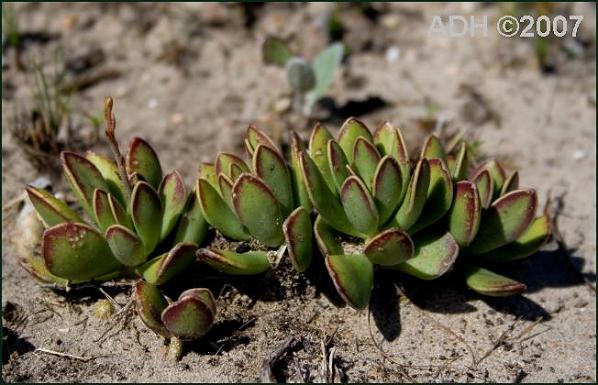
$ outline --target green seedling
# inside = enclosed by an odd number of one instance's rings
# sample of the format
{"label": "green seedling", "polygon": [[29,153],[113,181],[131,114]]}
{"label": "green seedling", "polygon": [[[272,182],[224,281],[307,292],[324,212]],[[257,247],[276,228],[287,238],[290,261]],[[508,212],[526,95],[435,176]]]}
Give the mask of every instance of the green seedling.
{"label": "green seedling", "polygon": [[263,56],[265,64],[271,64],[280,66],[285,68],[288,81],[294,95],[296,109],[308,116],[310,115],[313,107],[326,93],[342,60],[344,48],[341,43],[336,43],[329,46],[322,51],[310,62],[293,54],[287,45],[280,39],[274,37],[270,37],[264,42],[263,49]]}

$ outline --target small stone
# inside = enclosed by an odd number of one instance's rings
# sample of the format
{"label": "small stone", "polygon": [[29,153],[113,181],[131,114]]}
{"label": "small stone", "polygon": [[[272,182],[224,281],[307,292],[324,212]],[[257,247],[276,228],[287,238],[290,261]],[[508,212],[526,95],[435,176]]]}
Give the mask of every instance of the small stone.
{"label": "small stone", "polygon": [[275,102],[274,107],[274,111],[278,113],[282,113],[288,111],[291,106],[291,99],[287,97],[283,97]]}
{"label": "small stone", "polygon": [[180,113],[175,113],[171,118],[171,122],[174,124],[178,125],[184,122],[184,115]]}
{"label": "small stone", "polygon": [[147,104],[148,108],[153,109],[154,109],[158,106],[158,102],[156,98],[150,98]]}
{"label": "small stone", "polygon": [[571,154],[573,160],[578,161],[586,157],[586,153],[584,150],[578,149]]}
{"label": "small stone", "polygon": [[398,60],[400,56],[400,48],[397,46],[390,46],[386,51],[386,60],[389,62],[394,62]]}

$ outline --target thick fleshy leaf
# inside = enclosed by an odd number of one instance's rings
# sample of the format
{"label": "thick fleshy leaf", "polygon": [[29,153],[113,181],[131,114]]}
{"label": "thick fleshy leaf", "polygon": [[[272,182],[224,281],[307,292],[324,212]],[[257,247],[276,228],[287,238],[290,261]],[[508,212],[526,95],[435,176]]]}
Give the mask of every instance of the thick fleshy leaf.
{"label": "thick fleshy leaf", "polygon": [[340,242],[337,238],[335,234],[334,229],[331,227],[318,215],[315,221],[314,226],[314,236],[316,240],[318,246],[323,256],[331,255],[342,254],[343,250],[342,246]]}
{"label": "thick fleshy leaf", "polygon": [[283,216],[287,216],[293,209],[293,193],[291,185],[291,180],[290,173],[285,161],[279,153],[264,145],[258,145],[255,150],[253,160],[253,167],[256,174],[270,189],[280,205]]}
{"label": "thick fleshy leaf", "polygon": [[64,202],[55,197],[49,192],[42,189],[38,189],[32,186],[28,186],[26,189],[27,194],[37,213],[45,227],[49,227],[66,222],[83,222],[83,220]]}
{"label": "thick fleshy leaf", "polygon": [[175,237],[175,243],[185,242],[188,243],[192,243],[198,246],[203,242],[209,226],[203,216],[196,193],[192,193],[189,197],[184,211],[177,227],[177,231]]}
{"label": "thick fleshy leaf", "polygon": [[452,180],[443,160],[437,158],[429,159],[430,173],[430,180],[426,200],[423,211],[415,224],[410,229],[410,233],[414,233],[419,231],[434,223],[444,216],[451,207],[453,200],[453,187]]}
{"label": "thick fleshy leaf", "polygon": [[232,188],[234,183],[224,174],[220,174],[218,178],[219,188],[220,194],[225,203],[233,210],[232,197]]}
{"label": "thick fleshy leaf", "polygon": [[404,262],[413,256],[414,252],[414,246],[413,242],[407,233],[397,228],[391,228],[380,233],[366,243],[364,253],[372,263],[384,266],[393,266]]}
{"label": "thick fleshy leaf", "polygon": [[317,167],[309,155],[302,151],[299,158],[302,174],[304,178],[309,196],[312,203],[324,221],[337,230],[352,235],[358,235],[353,229],[346,215],[342,206],[334,194],[330,190],[327,185]]}
{"label": "thick fleshy leaf", "polygon": [[343,44],[338,42],[329,45],[315,56],[311,62],[314,72],[316,82],[314,88],[309,91],[305,96],[305,106],[307,110],[311,110],[312,106],[319,100],[323,98],[328,90],[330,85],[334,78],[337,69],[340,65],[345,50]]}
{"label": "thick fleshy leaf", "polygon": [[492,262],[507,262],[522,259],[536,252],[549,238],[551,234],[551,226],[550,219],[545,215],[535,219],[535,220],[521,236],[514,241],[504,246],[498,248],[487,253],[475,257],[476,259],[481,259]]}
{"label": "thick fleshy leaf", "polygon": [[127,170],[129,174],[137,173],[155,189],[157,190],[162,180],[162,169],[157,154],[147,141],[135,136],[131,141],[129,145],[129,150],[127,158]]}
{"label": "thick fleshy leaf", "polygon": [[35,278],[42,282],[52,283],[60,287],[66,287],[72,284],[75,284],[85,282],[85,280],[81,281],[73,280],[68,280],[57,276],[51,273],[47,268],[43,257],[40,254],[34,253],[20,261],[21,266]]}
{"label": "thick fleshy leaf", "polygon": [[288,82],[294,92],[303,94],[315,87],[316,80],[316,76],[312,67],[305,59],[298,57],[293,57],[287,62],[285,66]]}
{"label": "thick fleshy leaf", "polygon": [[449,231],[455,239],[460,247],[468,246],[473,240],[478,232],[481,218],[481,207],[479,195],[476,186],[473,182],[465,181],[460,181],[455,184],[454,200],[449,213]]}
{"label": "thick fleshy leaf", "polygon": [[113,160],[103,155],[90,151],[88,151],[85,156],[98,170],[104,178],[109,189],[109,193],[115,196],[121,204],[126,204],[123,192],[125,189],[116,164]]}
{"label": "thick fleshy leaf", "polygon": [[97,168],[88,160],[84,157],[72,152],[62,151],[61,158],[65,174],[72,190],[81,205],[90,217],[94,218],[94,211],[92,206],[93,202],[93,194],[96,188],[105,191],[109,191],[108,186]]}
{"label": "thick fleshy leaf", "polygon": [[282,230],[283,217],[280,206],[271,189],[259,178],[247,173],[243,173],[235,183],[233,187],[233,204],[235,212],[240,221],[248,230],[250,234],[268,246],[273,247],[281,245],[284,241]]}
{"label": "thick fleshy leaf", "polygon": [[312,226],[309,213],[302,207],[298,207],[288,217],[283,224],[283,231],[287,247],[288,254],[293,265],[297,271],[302,272],[308,268],[312,260],[313,248]]}
{"label": "thick fleshy leaf", "polygon": [[293,56],[293,55],[287,44],[281,39],[276,37],[268,36],[262,46],[262,55],[264,63],[268,64],[272,64],[280,66],[284,66]]}
{"label": "thick fleshy leaf", "polygon": [[231,180],[236,181],[237,178],[244,172],[245,172],[239,165],[232,163],[229,166],[229,170],[228,174],[231,176]]}
{"label": "thick fleshy leaf", "polygon": [[369,143],[373,142],[372,136],[368,128],[360,121],[352,117],[350,117],[344,122],[339,131],[337,137],[337,141],[343,150],[350,164],[353,164],[353,150],[358,137],[364,137]]}
{"label": "thick fleshy leaf", "polygon": [[400,204],[400,196],[402,189],[402,179],[399,165],[395,159],[387,155],[382,158],[377,167],[372,186],[372,195],[377,206],[380,218],[380,224],[385,224],[394,213]]}
{"label": "thick fleshy leaf", "polygon": [[491,205],[494,189],[493,184],[493,180],[488,170],[484,170],[478,174],[473,181],[476,185],[480,197],[480,201],[482,208],[486,209]]}
{"label": "thick fleshy leaf", "polygon": [[330,171],[335,183],[335,191],[339,191],[345,179],[350,175],[347,169],[348,165],[348,161],[341,147],[332,139],[328,141],[327,150],[329,166]]}
{"label": "thick fleshy leaf", "polygon": [[476,266],[464,266],[464,273],[467,286],[473,290],[483,295],[499,297],[512,295],[524,292],[527,288],[525,284],[516,281],[504,276],[495,273],[489,270]]}
{"label": "thick fleshy leaf", "polygon": [[251,152],[251,158],[253,154],[259,143],[270,147],[277,152],[282,156],[278,148],[271,138],[262,131],[252,124],[250,124],[247,129],[246,136],[247,144],[250,148]]}
{"label": "thick fleshy leaf", "polygon": [[357,177],[351,175],[343,184],[340,192],[340,196],[343,207],[349,221],[356,231],[369,237],[373,235],[377,232],[379,221],[378,213],[374,202],[365,184]]}
{"label": "thick fleshy leaf", "polygon": [[467,153],[467,147],[465,142],[461,142],[459,150],[454,160],[449,168],[454,182],[467,179],[469,165]]}
{"label": "thick fleshy leaf", "polygon": [[381,155],[392,155],[396,151],[393,146],[396,146],[396,131],[389,122],[385,122],[377,128],[373,135],[373,141]]}
{"label": "thick fleshy leaf", "polygon": [[234,164],[244,172],[250,172],[249,168],[245,162],[239,157],[230,153],[222,152],[217,155],[215,166],[215,171],[216,175],[224,174],[230,178],[232,178],[231,172],[231,166]]}
{"label": "thick fleshy leaf", "polygon": [[215,166],[210,163],[202,163],[199,170],[199,177],[205,180],[217,191],[219,191],[218,176],[215,170]]}
{"label": "thick fleshy leaf", "polygon": [[116,218],[115,218],[109,203],[108,194],[102,190],[96,189],[93,196],[93,205],[95,217],[95,221],[102,232],[106,231],[106,229],[117,222]]}
{"label": "thick fleshy leaf", "polygon": [[448,232],[444,234],[425,234],[414,239],[415,251],[413,257],[401,264],[391,267],[394,269],[399,270],[423,280],[433,280],[445,274],[454,264],[459,253],[459,248],[454,238]]}
{"label": "thick fleshy leaf", "polygon": [[262,251],[254,251],[242,253],[238,253],[226,250],[210,249],[205,248],[198,250],[196,254],[198,259],[202,262],[204,262],[214,269],[226,274],[237,275],[253,275],[260,274],[271,268],[266,252]]}
{"label": "thick fleshy leaf", "polygon": [[194,289],[189,289],[185,291],[180,294],[179,299],[181,299],[187,296],[192,296],[200,300],[206,304],[211,310],[214,315],[218,314],[217,313],[217,308],[216,301],[212,293],[209,289],[203,288],[192,288]]}
{"label": "thick fleshy leaf", "polygon": [[160,199],[157,193],[152,186],[145,182],[138,182],[133,189],[131,200],[131,214],[136,232],[143,242],[146,255],[149,255],[160,241],[162,214],[162,209]]}
{"label": "thick fleshy leaf", "polygon": [[311,199],[310,200],[300,167],[299,160],[299,154],[304,150],[304,146],[299,136],[294,131],[290,131],[290,140],[291,144],[290,148],[291,170],[291,175],[294,200],[297,204],[304,207],[307,211],[311,211],[312,207]]}
{"label": "thick fleshy leaf", "polygon": [[485,253],[507,244],[515,240],[522,235],[532,222],[535,214],[537,202],[537,198],[535,190],[531,189],[523,189],[508,193],[497,200],[493,204],[484,214],[480,223],[478,234],[468,248],[466,253],[473,254],[478,254]]}
{"label": "thick fleshy leaf", "polygon": [[424,158],[429,160],[434,159],[440,159],[446,163],[447,156],[445,151],[439,139],[434,135],[430,135],[426,140],[423,146],[421,154],[421,158]]}
{"label": "thick fleshy leaf", "polygon": [[85,224],[72,222],[57,225],[47,229],[44,233],[42,243],[42,253],[48,270],[53,274],[59,277],[70,280],[86,281],[104,275],[123,267],[113,256],[105,239],[97,230]]}
{"label": "thick fleshy leaf", "polygon": [[164,239],[173,230],[179,219],[184,209],[188,195],[183,179],[177,171],[173,171],[165,176],[158,190],[161,203],[162,203],[162,224],[160,232],[160,239]]}
{"label": "thick fleshy leaf", "polygon": [[373,285],[373,265],[364,254],[353,254],[351,255],[328,255],[325,261],[327,269],[337,291],[347,304],[356,309],[364,309],[368,306]]}
{"label": "thick fleshy leaf", "polygon": [[118,224],[122,225],[126,227],[130,230],[134,230],[134,225],[132,219],[120,203],[112,194],[108,194],[108,203],[113,216]]}
{"label": "thick fleshy leaf", "polygon": [[374,145],[363,137],[358,137],[355,143],[353,151],[353,163],[354,167],[367,186],[371,188],[378,164],[379,164],[381,157]]}
{"label": "thick fleshy leaf", "polygon": [[115,258],[121,263],[126,266],[135,266],[139,265],[145,261],[147,255],[144,250],[144,245],[140,238],[134,233],[122,225],[111,225],[106,231],[106,239]]}
{"label": "thick fleshy leaf", "polygon": [[395,218],[396,223],[398,227],[404,230],[409,230],[419,217],[424,207],[426,201],[428,188],[430,181],[430,167],[428,161],[425,159],[421,159],[417,164],[410,180],[405,198],[400,207]]}
{"label": "thick fleshy leaf", "polygon": [[517,171],[513,171],[506,179],[503,185],[499,194],[502,196],[508,193],[517,189],[519,185],[519,175]]}
{"label": "thick fleshy leaf", "polygon": [[197,246],[192,243],[177,243],[170,251],[152,259],[146,262],[137,268],[137,272],[147,281],[155,285],[160,285],[168,281],[182,272],[195,260],[195,253]]}
{"label": "thick fleshy leaf", "polygon": [[477,176],[486,169],[488,171],[493,180],[493,188],[494,186],[493,198],[497,198],[499,195],[506,178],[504,170],[500,164],[496,160],[491,160],[476,169],[473,174],[472,180],[476,180]]}
{"label": "thick fleshy leaf", "polygon": [[237,240],[249,240],[251,237],[232,210],[224,201],[218,193],[206,179],[200,178],[197,183],[196,192],[198,200],[203,216],[207,222],[225,236]]}
{"label": "thick fleshy leaf", "polygon": [[178,300],[168,305],[161,314],[161,320],[167,330],[173,335],[183,339],[196,339],[206,334],[214,323],[215,315],[212,309],[202,298],[192,294],[181,295]]}
{"label": "thick fleshy leaf", "polygon": [[330,164],[328,156],[328,142],[334,139],[327,128],[317,123],[316,124],[311,134],[309,144],[309,154],[322,176],[331,192],[336,195],[337,188],[333,174],[330,168]]}
{"label": "thick fleshy leaf", "polygon": [[136,310],[141,319],[147,327],[166,338],[170,338],[170,333],[164,326],[161,319],[162,311],[169,305],[166,299],[161,293],[157,287],[143,280],[139,280],[135,286],[135,298]]}

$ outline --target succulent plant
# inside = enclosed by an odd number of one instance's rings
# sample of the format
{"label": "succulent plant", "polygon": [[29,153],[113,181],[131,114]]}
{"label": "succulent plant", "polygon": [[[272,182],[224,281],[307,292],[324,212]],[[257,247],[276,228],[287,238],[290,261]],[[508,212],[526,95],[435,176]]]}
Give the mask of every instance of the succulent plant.
{"label": "succulent plant", "polygon": [[373,282],[374,266],[398,270],[424,280],[432,280],[449,271],[460,256],[457,268],[470,288],[481,294],[496,296],[515,294],[525,290],[525,285],[480,266],[523,258],[535,252],[550,236],[550,219],[545,215],[534,218],[537,202],[534,189],[518,189],[518,175],[516,171],[507,177],[498,161],[489,161],[473,172],[468,181],[470,160],[463,142],[455,154],[447,154],[437,137],[431,135],[425,142],[419,160],[412,165],[400,130],[385,122],[372,136],[367,126],[351,117],[342,126],[335,140],[326,128],[318,124],[312,133],[307,151],[299,151],[294,146],[307,195],[318,214],[313,227],[316,242],[326,260],[326,266],[339,294],[352,307],[360,309],[368,305]]}

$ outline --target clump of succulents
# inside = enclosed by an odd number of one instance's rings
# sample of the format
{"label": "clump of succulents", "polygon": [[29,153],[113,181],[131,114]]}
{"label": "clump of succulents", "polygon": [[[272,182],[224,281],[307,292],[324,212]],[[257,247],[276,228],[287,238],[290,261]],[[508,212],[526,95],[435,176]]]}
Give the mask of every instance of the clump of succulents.
{"label": "clump of succulents", "polygon": [[[64,287],[87,282],[136,277],[143,278],[137,286],[137,308],[143,320],[155,331],[156,321],[149,316],[162,311],[163,328],[159,332],[164,336],[195,337],[207,332],[215,314],[214,300],[207,289],[196,289],[183,293],[178,301],[166,306],[166,301],[155,286],[167,282],[195,261],[195,250],[202,243],[208,227],[200,211],[194,194],[189,194],[180,174],[176,171],[164,175],[156,151],[144,140],[137,137],[132,139],[126,159],[121,155],[115,137],[115,119],[112,113],[112,99],[107,97],[105,105],[106,134],[113,151],[114,159],[92,152],[82,155],[66,151],[61,152],[61,161],[67,181],[82,210],[80,213],[47,191],[30,186],[25,189],[45,228],[43,235],[41,253],[26,257],[22,265],[38,279]],[[185,304],[199,302],[205,305],[194,307]],[[197,323],[193,318],[203,320]]]}
{"label": "clump of succulents", "polygon": [[412,165],[400,130],[386,123],[372,135],[364,124],[352,118],[343,124],[335,141],[327,129],[318,125],[311,134],[308,151],[297,151],[301,174],[311,203],[318,214],[314,227],[315,240],[326,260],[326,266],[338,292],[349,305],[359,309],[367,306],[373,285],[374,266],[399,270],[424,280],[432,280],[449,271],[460,256],[457,266],[469,287],[479,293],[492,296],[511,295],[525,290],[525,285],[480,266],[523,258],[535,252],[550,236],[550,219],[545,215],[534,219],[537,201],[534,189],[518,189],[518,175],[516,171],[507,177],[497,161],[486,162],[469,176],[469,159],[466,144],[462,143],[455,154],[447,154],[437,137],[431,135],[425,142],[419,160]]}

